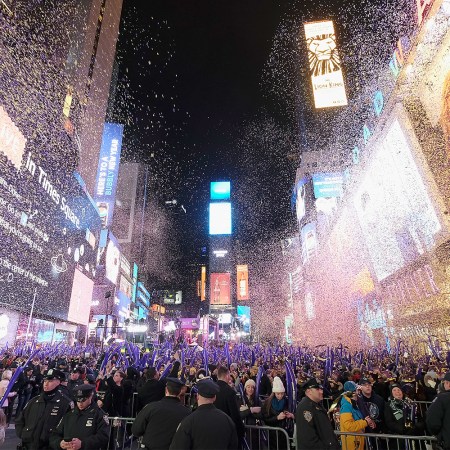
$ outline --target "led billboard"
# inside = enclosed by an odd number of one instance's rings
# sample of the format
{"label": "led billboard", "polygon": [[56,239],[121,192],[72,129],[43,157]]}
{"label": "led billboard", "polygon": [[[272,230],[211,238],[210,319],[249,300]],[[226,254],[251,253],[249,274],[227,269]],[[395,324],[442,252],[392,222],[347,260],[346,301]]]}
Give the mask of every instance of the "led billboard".
{"label": "led billboard", "polygon": [[301,235],[302,257],[304,263],[310,260],[312,256],[314,256],[317,252],[318,245],[317,236],[316,225],[313,221],[303,226],[301,230]]}
{"label": "led billboard", "polygon": [[343,177],[342,173],[320,173],[312,175],[314,191],[314,195],[316,199],[323,198],[327,198],[338,197],[342,196],[343,190]]}
{"label": "led billboard", "polygon": [[206,299],[206,266],[202,266],[201,269],[200,291],[200,297],[201,301],[205,301]]}
{"label": "led billboard", "polygon": [[239,305],[237,307],[237,317],[239,324],[239,328],[246,333],[250,334],[251,330],[251,309],[249,306]]}
{"label": "led billboard", "polygon": [[372,152],[373,157],[370,161],[365,175],[358,187],[354,200],[354,204],[376,276],[381,281],[406,265],[415,261],[436,245],[436,238],[441,229],[441,225],[426,186],[412,154],[412,147],[397,117],[393,117],[388,126],[384,136],[377,141]]}
{"label": "led billboard", "polygon": [[237,265],[237,287],[236,285],[237,291],[237,300],[240,301],[249,299],[249,289],[248,282],[249,278],[248,273],[248,265]]}
{"label": "led billboard", "polygon": [[113,211],[115,203],[115,198],[119,169],[123,130],[123,125],[110,123],[104,123],[103,135],[96,180],[94,197],[102,220],[102,227],[106,228],[112,224]]}
{"label": "led billboard", "polygon": [[230,192],[231,190],[229,181],[218,181],[214,182],[210,182],[210,199],[213,200],[229,200],[230,198]]}
{"label": "led billboard", "polygon": [[296,186],[295,191],[296,196],[295,197],[295,204],[297,221],[300,222],[306,213],[306,187],[307,179],[303,178],[299,180]]}
{"label": "led billboard", "polygon": [[210,305],[231,305],[230,286],[230,273],[210,273]]}
{"label": "led billboard", "polygon": [[312,83],[315,105],[316,108],[323,108],[341,106],[347,105],[347,99],[340,59],[337,48],[334,26],[332,21],[323,21],[319,22],[305,23],[304,27],[308,53],[309,69]]}
{"label": "led billboard", "polygon": [[209,235],[230,235],[232,232],[231,207],[231,202],[222,202],[220,203],[210,203],[209,208]]}

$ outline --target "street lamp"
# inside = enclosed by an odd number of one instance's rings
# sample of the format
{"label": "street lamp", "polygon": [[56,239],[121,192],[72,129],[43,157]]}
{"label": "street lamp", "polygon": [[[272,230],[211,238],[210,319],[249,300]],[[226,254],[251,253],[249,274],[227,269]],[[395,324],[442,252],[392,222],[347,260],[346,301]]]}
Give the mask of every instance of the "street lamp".
{"label": "street lamp", "polygon": [[110,307],[110,303],[109,299],[110,299],[112,295],[111,291],[107,291],[105,294],[105,298],[107,302],[106,305],[105,324],[104,326],[103,337],[101,345],[101,349],[103,352],[104,342],[106,339],[107,335],[108,323]]}

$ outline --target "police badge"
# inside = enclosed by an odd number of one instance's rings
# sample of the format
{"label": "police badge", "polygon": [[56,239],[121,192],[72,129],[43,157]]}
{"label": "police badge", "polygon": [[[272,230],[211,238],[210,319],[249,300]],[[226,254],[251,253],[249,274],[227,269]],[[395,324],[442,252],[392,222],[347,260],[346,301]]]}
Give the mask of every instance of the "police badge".
{"label": "police badge", "polygon": [[309,411],[304,411],[303,414],[304,417],[307,422],[310,422],[311,421],[313,417],[311,412]]}

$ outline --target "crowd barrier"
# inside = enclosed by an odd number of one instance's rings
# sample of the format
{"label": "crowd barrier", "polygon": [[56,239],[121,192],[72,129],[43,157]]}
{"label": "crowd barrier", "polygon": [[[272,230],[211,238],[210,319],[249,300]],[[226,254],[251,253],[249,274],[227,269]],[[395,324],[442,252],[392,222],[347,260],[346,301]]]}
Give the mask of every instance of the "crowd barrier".
{"label": "crowd barrier", "polygon": [[292,448],[292,441],[285,429],[274,427],[255,425],[245,425],[245,437],[243,446],[244,450],[286,450]]}
{"label": "crowd barrier", "polygon": [[353,450],[357,449],[372,450],[432,450],[433,446],[433,443],[437,443],[437,438],[430,436],[411,436],[384,434],[358,433],[335,431],[335,433],[341,442],[342,450]]}

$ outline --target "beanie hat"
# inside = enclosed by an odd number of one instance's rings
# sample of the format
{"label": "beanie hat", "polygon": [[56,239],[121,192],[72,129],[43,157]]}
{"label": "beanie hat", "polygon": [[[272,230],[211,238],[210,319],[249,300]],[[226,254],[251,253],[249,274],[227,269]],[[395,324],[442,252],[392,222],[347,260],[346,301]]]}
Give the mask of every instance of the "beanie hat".
{"label": "beanie hat", "polygon": [[344,385],[344,391],[347,392],[355,392],[357,388],[357,386],[355,382],[353,381],[346,381]]}
{"label": "beanie hat", "polygon": [[283,384],[280,378],[276,376],[273,381],[273,385],[272,390],[273,393],[284,393],[285,391],[284,385]]}
{"label": "beanie hat", "polygon": [[398,388],[402,390],[403,391],[402,387],[399,384],[395,383],[391,385],[390,384],[389,390],[391,398],[392,396],[393,398],[392,391],[394,388]]}
{"label": "beanie hat", "polygon": [[245,382],[244,386],[244,390],[248,385],[250,385],[255,387],[256,385],[255,381],[253,379],[249,379]]}

